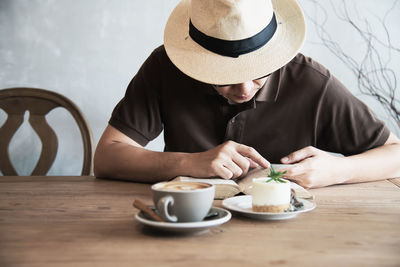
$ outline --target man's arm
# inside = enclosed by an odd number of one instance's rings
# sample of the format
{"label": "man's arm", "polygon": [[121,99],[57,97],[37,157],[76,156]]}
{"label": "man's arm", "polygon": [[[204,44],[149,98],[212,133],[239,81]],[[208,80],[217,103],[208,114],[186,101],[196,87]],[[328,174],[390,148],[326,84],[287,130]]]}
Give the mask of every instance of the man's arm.
{"label": "man's arm", "polygon": [[305,187],[310,188],[326,186],[334,184],[347,183],[354,183],[371,181],[397,177],[400,177],[400,140],[391,132],[388,140],[381,146],[364,152],[359,154],[346,157],[340,157],[334,156],[316,148],[312,147],[307,147],[292,153],[280,161],[286,164],[296,164],[292,167],[287,169],[287,177]]}
{"label": "man's arm", "polygon": [[94,159],[94,172],[97,177],[105,177],[145,182],[155,182],[170,179],[180,175],[199,177],[213,177],[218,176],[227,179],[231,179],[246,174],[250,167],[254,167],[259,165],[265,168],[269,168],[269,162],[265,159],[256,151],[253,148],[230,141],[227,142],[207,151],[198,153],[159,152],[151,151],[144,148],[136,142],[118,130],[111,126],[107,126],[97,146]]}

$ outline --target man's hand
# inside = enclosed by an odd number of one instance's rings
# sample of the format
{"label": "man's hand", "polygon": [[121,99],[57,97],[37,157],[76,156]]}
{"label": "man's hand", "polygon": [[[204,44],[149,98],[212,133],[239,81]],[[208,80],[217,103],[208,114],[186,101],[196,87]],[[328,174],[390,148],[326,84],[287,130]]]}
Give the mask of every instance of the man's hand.
{"label": "man's hand", "polygon": [[189,169],[191,176],[198,177],[214,177],[218,176],[227,179],[233,179],[247,174],[249,168],[253,168],[259,166],[266,168],[270,168],[270,163],[257,152],[254,148],[232,141],[228,141],[214,148],[204,152],[189,154],[188,157],[188,165],[186,165]]}
{"label": "man's hand", "polygon": [[311,146],[309,146],[294,152],[281,160],[282,163],[287,164],[294,164],[292,167],[283,169],[287,171],[284,176],[290,180],[291,180],[306,188],[312,188],[321,187],[344,182],[343,176],[346,175],[340,170],[342,167],[342,162],[346,158],[335,156]]}

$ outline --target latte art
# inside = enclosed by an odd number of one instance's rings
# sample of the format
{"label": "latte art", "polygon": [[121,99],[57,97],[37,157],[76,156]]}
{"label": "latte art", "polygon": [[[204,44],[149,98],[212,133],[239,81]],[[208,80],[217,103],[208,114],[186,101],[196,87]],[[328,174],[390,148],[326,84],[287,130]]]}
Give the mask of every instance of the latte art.
{"label": "latte art", "polygon": [[169,190],[178,191],[189,191],[193,190],[209,188],[211,185],[205,183],[191,182],[168,182],[164,183],[158,185],[156,189],[160,190],[164,190],[169,191]]}

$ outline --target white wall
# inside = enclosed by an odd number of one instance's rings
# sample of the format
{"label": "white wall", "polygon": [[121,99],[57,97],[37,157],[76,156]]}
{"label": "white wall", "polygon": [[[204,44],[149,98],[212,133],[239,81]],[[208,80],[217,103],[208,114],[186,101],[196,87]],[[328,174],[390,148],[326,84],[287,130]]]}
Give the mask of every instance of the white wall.
{"label": "white wall", "polygon": [[[178,2],[177,0],[153,0],[147,1],[125,0],[0,0],[0,88],[18,87],[22,86],[43,88],[61,93],[76,103],[87,117],[97,143],[106,125],[114,106],[123,95],[127,85],[142,63],[155,47],[162,43],[164,26],[169,14]],[[60,140],[60,152],[49,174],[78,175],[81,168],[81,144],[74,141],[79,139],[79,133],[70,116],[60,109],[49,114],[48,119],[55,128]],[[26,121],[13,140],[10,148],[12,160],[20,175],[29,174],[39,156],[40,146],[38,139]],[[329,68],[337,76],[356,94],[356,79],[341,63],[322,46],[314,43],[319,39],[309,21],[307,39],[302,52],[313,57]],[[328,24],[327,29],[353,55],[361,57],[360,42],[354,38],[354,31],[332,19]],[[392,5],[392,1],[354,1],[360,8],[361,15],[372,19],[376,13],[380,17]],[[397,27],[400,8],[397,4],[387,20],[394,45],[400,43],[399,31]],[[315,6],[310,0],[299,1],[307,14],[314,16]],[[388,119],[375,102],[360,95],[363,100],[367,101],[383,120]],[[161,136],[149,145],[150,149],[163,150],[163,140]],[[5,122],[6,116],[0,109],[0,125]],[[329,1],[319,1],[324,7],[329,7]],[[400,66],[392,64],[398,76]],[[398,130],[388,121],[393,131]]]}

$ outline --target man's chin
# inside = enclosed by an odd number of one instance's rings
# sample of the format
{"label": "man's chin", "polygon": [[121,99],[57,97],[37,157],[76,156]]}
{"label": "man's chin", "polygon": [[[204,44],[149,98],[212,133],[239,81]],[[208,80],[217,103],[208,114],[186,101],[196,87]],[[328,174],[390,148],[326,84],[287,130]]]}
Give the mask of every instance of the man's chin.
{"label": "man's chin", "polygon": [[237,97],[229,98],[229,102],[233,103],[234,104],[241,104],[249,101],[253,98],[249,96],[250,97]]}

